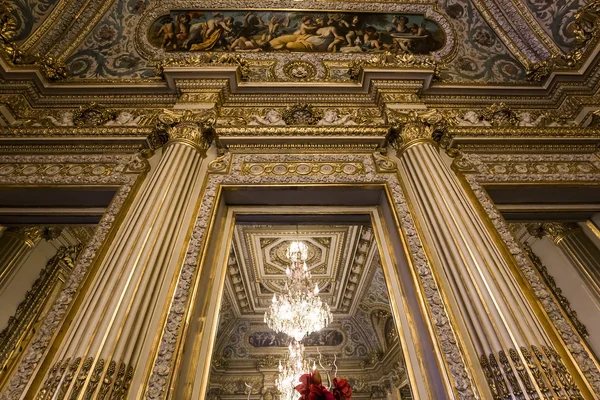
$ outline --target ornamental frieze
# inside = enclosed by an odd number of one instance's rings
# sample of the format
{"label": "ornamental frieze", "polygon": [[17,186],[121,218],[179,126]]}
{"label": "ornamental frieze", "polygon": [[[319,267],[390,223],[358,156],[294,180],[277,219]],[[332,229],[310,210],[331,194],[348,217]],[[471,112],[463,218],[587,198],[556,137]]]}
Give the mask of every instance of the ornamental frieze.
{"label": "ornamental frieze", "polygon": [[338,174],[353,175],[366,173],[364,165],[360,163],[319,162],[299,162],[295,163],[245,163],[242,167],[242,175],[252,175],[256,176],[271,175],[327,175]]}

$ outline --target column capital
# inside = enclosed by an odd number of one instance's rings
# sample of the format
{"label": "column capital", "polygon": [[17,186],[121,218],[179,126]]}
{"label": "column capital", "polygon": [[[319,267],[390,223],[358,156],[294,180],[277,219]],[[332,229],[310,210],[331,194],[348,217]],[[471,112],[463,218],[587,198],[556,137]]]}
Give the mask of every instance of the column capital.
{"label": "column capital", "polygon": [[168,137],[167,146],[178,142],[188,144],[195,148],[204,156],[210,146],[217,136],[214,127],[214,120],[213,109],[195,113],[190,110],[185,110],[181,113],[177,113],[169,110],[164,110],[162,114],[158,116],[159,121],[156,128],[157,131],[166,133]]}
{"label": "column capital", "polygon": [[26,227],[18,227],[8,228],[5,234],[10,235],[17,237],[21,239],[31,247],[43,237],[44,233],[44,228],[39,226],[30,226]]}
{"label": "column capital", "polygon": [[447,122],[443,115],[436,110],[433,109],[422,112],[410,111],[406,114],[396,117],[386,138],[393,148],[403,151],[411,145],[423,142],[429,142],[433,143],[434,137],[439,136],[447,129]]}
{"label": "column capital", "polygon": [[557,244],[565,237],[577,231],[581,230],[581,228],[577,223],[571,222],[547,222],[539,224],[533,224],[528,227],[528,232],[533,236],[540,238],[544,236],[548,236],[551,239]]}

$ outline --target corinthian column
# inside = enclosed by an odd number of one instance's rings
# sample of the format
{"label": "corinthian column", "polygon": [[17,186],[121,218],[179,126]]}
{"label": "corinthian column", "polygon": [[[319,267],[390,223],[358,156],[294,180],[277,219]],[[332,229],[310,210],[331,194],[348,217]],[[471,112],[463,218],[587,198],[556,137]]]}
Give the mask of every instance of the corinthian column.
{"label": "corinthian column", "polygon": [[540,227],[540,234],[548,236],[561,250],[567,257],[583,278],[598,300],[600,300],[600,250],[585,233],[578,223],[542,223]]}
{"label": "corinthian column", "polygon": [[40,227],[35,226],[31,227],[22,227],[10,228],[3,232],[0,238],[0,291],[4,288],[15,269],[27,257],[43,236],[44,230]]}
{"label": "corinthian column", "polygon": [[581,398],[581,393],[527,301],[499,247],[483,222],[455,174],[443,160],[436,143],[431,139],[442,124],[441,118],[433,113],[421,114],[412,111],[400,124],[390,131],[389,139],[397,150],[397,156],[413,202],[415,216],[436,270],[450,295],[456,315],[460,315],[462,329],[466,329],[471,340],[469,347],[476,351],[479,365],[473,364],[477,376],[485,377],[493,399],[513,399]]}
{"label": "corinthian column", "polygon": [[72,323],[53,360],[53,365],[46,375],[42,387],[37,390],[35,399],[124,399],[136,395],[127,393],[140,357],[144,356],[141,351],[145,339],[152,341],[157,332],[156,324],[151,325],[153,313],[164,308],[165,297],[159,304],[160,294],[171,284],[183,247],[174,245],[185,238],[194,217],[187,209],[196,202],[192,197],[193,190],[200,177],[201,164],[214,137],[214,129],[187,110],[182,116],[170,113],[159,118],[169,137],[158,165],[148,179],[118,231]]}

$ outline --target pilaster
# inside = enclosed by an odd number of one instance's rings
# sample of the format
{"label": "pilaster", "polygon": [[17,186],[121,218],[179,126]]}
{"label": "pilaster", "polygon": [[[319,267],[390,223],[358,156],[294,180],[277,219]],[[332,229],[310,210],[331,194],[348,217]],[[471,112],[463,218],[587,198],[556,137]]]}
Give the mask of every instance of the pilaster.
{"label": "pilaster", "polygon": [[10,374],[23,349],[27,347],[28,343],[39,326],[40,317],[46,313],[49,307],[59,294],[69,276],[73,272],[74,263],[83,248],[83,243],[67,247],[61,246],[55,255],[50,259],[42,270],[23,300],[18,306],[14,315],[9,318],[7,326],[0,333],[0,388]]}
{"label": "pilaster", "polygon": [[143,366],[138,364],[145,341],[154,339],[156,327],[151,323],[156,312],[164,309],[166,297],[159,294],[167,292],[181,261],[181,247],[174,245],[187,236],[193,217],[189,211],[190,205],[195,204],[192,193],[197,181],[202,179],[200,172],[203,159],[215,136],[213,126],[198,115],[185,110],[182,114],[167,112],[159,118],[159,129],[169,137],[158,165],[134,203],[111,244],[89,289],[82,301],[77,314],[54,357],[51,370],[46,371],[42,386],[30,390],[29,395],[39,399],[61,399],[100,398],[127,399],[133,375]]}
{"label": "pilaster", "polygon": [[538,228],[538,236],[545,235],[552,240],[571,262],[580,275],[584,280],[598,302],[600,302],[600,250],[585,233],[579,224],[572,222],[561,223],[557,222],[541,223]]}
{"label": "pilaster", "polygon": [[500,249],[453,171],[442,158],[438,146],[432,139],[444,129],[443,119],[430,112],[423,114],[412,112],[393,129],[389,137],[392,146],[396,148],[403,177],[411,194],[414,213],[431,257],[452,301],[455,313],[461,317],[462,325],[478,360],[478,365],[472,359],[472,368],[476,369],[476,375],[484,376],[493,399],[515,398],[531,399],[556,397],[578,398],[589,391],[578,375],[575,380],[556,350],[522,291]]}
{"label": "pilaster", "polygon": [[8,228],[0,237],[0,289],[2,289],[8,282],[13,272],[35,247],[42,238],[45,230],[40,227],[35,226],[31,227],[22,227]]}

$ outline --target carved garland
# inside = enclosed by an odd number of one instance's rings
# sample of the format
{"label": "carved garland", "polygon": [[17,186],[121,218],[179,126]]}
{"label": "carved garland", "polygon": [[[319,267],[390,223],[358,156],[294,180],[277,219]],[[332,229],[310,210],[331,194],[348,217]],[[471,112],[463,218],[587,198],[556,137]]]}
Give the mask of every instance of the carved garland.
{"label": "carved garland", "polygon": [[[213,174],[209,176],[198,218],[195,225],[187,253],[163,332],[157,358],[148,385],[146,399],[160,399],[165,397],[171,375],[178,337],[181,333],[183,319],[190,300],[189,296],[198,264],[203,242],[219,186],[223,184],[254,184],[277,183],[296,184],[307,183],[322,184],[345,183],[385,183],[390,188],[398,215],[412,256],[415,268],[423,286],[427,288],[425,294],[438,339],[449,371],[452,375],[454,388],[459,399],[475,399],[471,381],[458,345],[459,342],[453,331],[440,294],[420,241],[399,182],[395,173],[389,174],[378,174],[372,155],[233,155],[229,152],[220,163],[231,164],[229,168],[222,168],[219,175]],[[353,174],[335,173],[327,175],[309,172],[305,175],[288,169],[288,173],[282,176],[275,174],[244,174],[243,171],[254,170],[254,165],[281,164],[285,163],[334,164],[341,164],[355,166],[359,164],[363,165],[364,173]],[[229,175],[221,174],[228,169],[231,171]]]}
{"label": "carved garland", "polygon": [[[1,185],[77,185],[86,184],[120,186],[86,247],[79,257],[72,273],[58,299],[46,317],[6,388],[0,395],[0,399],[5,400],[19,398],[31,378],[35,368],[42,358],[54,334],[58,328],[77,293],[95,257],[105,240],[118,214],[135,185],[147,170],[148,164],[136,156],[128,155],[109,155],[61,156],[57,155],[43,156],[38,155],[28,156],[0,156],[0,180]],[[52,368],[66,370],[68,361],[63,365],[56,365]]]}
{"label": "carved garland", "polygon": [[[600,373],[594,361],[594,357],[588,351],[583,341],[574,328],[565,317],[560,306],[531,263],[525,252],[514,237],[507,224],[482,186],[484,183],[507,182],[521,183],[526,182],[600,182],[600,162],[595,155],[559,155],[555,154],[545,155],[498,155],[494,154],[486,155],[467,154],[463,156],[474,167],[472,172],[465,171],[465,179],[482,206],[515,260],[518,266],[545,310],[584,375],[590,383],[594,391],[600,394]],[[554,163],[569,164],[577,164],[584,163],[594,165],[593,170],[572,172],[568,169],[562,173],[544,169],[534,169],[505,173],[496,169],[492,173],[489,164],[505,163],[510,165],[531,164],[545,165]],[[531,349],[535,352],[540,350]]]}

